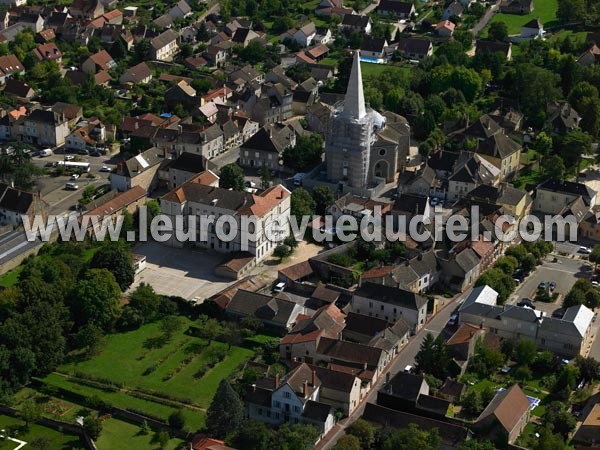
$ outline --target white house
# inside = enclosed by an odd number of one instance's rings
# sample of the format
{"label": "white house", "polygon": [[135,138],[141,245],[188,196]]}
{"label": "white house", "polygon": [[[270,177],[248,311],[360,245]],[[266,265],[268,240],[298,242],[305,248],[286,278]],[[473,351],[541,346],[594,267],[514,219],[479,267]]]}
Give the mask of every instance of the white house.
{"label": "white house", "polygon": [[308,23],[299,29],[293,28],[289,30],[281,35],[281,40],[284,41],[287,39],[294,41],[302,47],[307,47],[312,45],[314,39],[317,34],[317,30],[315,25],[312,21]]}

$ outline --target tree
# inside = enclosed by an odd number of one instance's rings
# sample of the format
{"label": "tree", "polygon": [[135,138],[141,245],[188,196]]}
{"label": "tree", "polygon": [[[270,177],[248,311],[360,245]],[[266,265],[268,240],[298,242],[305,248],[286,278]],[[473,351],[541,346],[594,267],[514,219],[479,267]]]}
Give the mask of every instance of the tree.
{"label": "tree", "polygon": [[577,385],[580,375],[579,368],[575,365],[568,364],[562,366],[559,372],[554,386],[553,391],[559,398],[566,399],[568,398]]}
{"label": "tree", "polygon": [[82,325],[88,324],[92,324],[104,330],[110,329],[115,319],[119,316],[121,292],[113,274],[106,269],[89,269],[77,283],[74,290],[74,297],[71,303],[71,311],[76,322]]}
{"label": "tree", "polygon": [[315,202],[316,206],[316,214],[322,215],[326,213],[326,208],[332,204],[335,200],[333,191],[327,186],[323,185],[319,185],[312,190],[312,196]]}
{"label": "tree", "polygon": [[554,432],[560,434],[565,440],[568,439],[569,433],[575,428],[576,422],[575,418],[568,410],[566,406],[563,402],[553,401],[546,408],[546,410],[542,418],[544,425],[551,425]]}
{"label": "tree", "polygon": [[160,326],[161,331],[163,332],[168,339],[171,339],[172,335],[181,329],[183,325],[181,318],[173,315],[169,315],[164,317],[161,321]]}
{"label": "tree", "polygon": [[222,379],[213,399],[207,411],[206,422],[206,426],[212,435],[219,437],[223,437],[229,432],[236,431],[240,426],[244,418],[244,404],[238,395],[227,380]]}
{"label": "tree", "polygon": [[301,136],[297,138],[294,146],[287,147],[284,151],[282,157],[284,165],[289,168],[297,172],[307,172],[322,161],[323,145],[323,139],[321,135],[317,133],[314,133],[308,136]]}
{"label": "tree", "polygon": [[84,418],[83,427],[88,435],[94,440],[97,440],[102,430],[102,422],[100,418],[90,415],[89,415]]}
{"label": "tree", "polygon": [[205,316],[200,316],[198,320],[199,336],[203,338],[208,340],[208,345],[219,336],[222,332],[222,328],[220,324],[216,319]]}
{"label": "tree", "polygon": [[308,191],[302,188],[298,188],[293,191],[291,195],[291,214],[299,219],[303,216],[310,216],[314,215],[316,207],[315,201],[312,197]]}
{"label": "tree", "polygon": [[97,191],[97,187],[94,185],[88,185],[83,191],[81,199],[79,201],[82,205],[86,205],[92,201]]}
{"label": "tree", "polygon": [[135,278],[135,271],[133,258],[129,250],[123,244],[117,243],[106,243],[95,253],[89,266],[93,269],[106,269],[112,273],[119,286],[122,291],[126,291],[131,285]]}
{"label": "tree", "polygon": [[253,450],[265,450],[271,448],[273,437],[273,432],[262,422],[251,420],[245,420],[241,425],[237,431],[228,434],[226,441],[228,445],[234,446],[235,448]]}
{"label": "tree", "polygon": [[530,365],[534,360],[536,356],[537,352],[537,348],[535,342],[526,338],[524,338],[519,340],[517,344],[516,353],[516,358],[518,363],[522,365]]}
{"label": "tree", "polygon": [[418,371],[430,374],[443,381],[448,375],[448,368],[450,360],[445,342],[441,334],[436,338],[434,339],[432,335],[428,333],[421,344],[420,350],[415,357],[416,366]]}
{"label": "tree", "polygon": [[519,266],[519,261],[515,257],[509,256],[505,256],[498,259],[494,265],[495,268],[499,269],[506,274],[512,276],[516,270]]}
{"label": "tree", "polygon": [[489,269],[483,272],[475,284],[476,287],[487,285],[498,292],[498,303],[503,304],[509,297],[515,287],[515,283],[511,275],[507,275],[503,271],[493,268],[495,269]]}
{"label": "tree", "polygon": [[161,303],[161,299],[160,295],[156,294],[152,286],[143,282],[130,294],[129,306],[136,309],[147,320],[151,320],[156,317]]}
{"label": "tree", "polygon": [[535,444],[532,448],[532,450],[566,450],[572,448],[566,445],[562,437],[558,434],[553,434],[551,426],[545,426],[540,432],[540,437],[537,439]]}
{"label": "tree", "polygon": [[472,415],[479,415],[483,409],[483,404],[479,393],[474,389],[469,389],[465,394],[461,400],[461,404],[463,409],[468,413]]}
{"label": "tree", "polygon": [[566,23],[576,21],[580,21],[584,20],[587,15],[587,11],[586,2],[583,0],[559,0],[558,3],[557,18],[562,22]]}
{"label": "tree", "polygon": [[261,168],[261,189],[265,190],[269,188],[270,186],[270,172],[269,168],[265,165]]}
{"label": "tree", "polygon": [[241,167],[234,163],[230,163],[222,167],[220,173],[220,182],[219,180],[220,187],[227,189],[232,189],[238,191],[244,191],[245,189],[244,173]]}
{"label": "tree", "polygon": [[575,362],[580,371],[580,376],[584,379],[590,382],[594,380],[600,380],[600,361],[597,360],[591,357],[584,357],[577,355]]}
{"label": "tree", "polygon": [[153,437],[152,442],[158,444],[159,448],[164,450],[166,447],[170,439],[169,435],[166,431],[162,430],[156,432]]}
{"label": "tree", "polygon": [[581,305],[586,303],[587,298],[586,297],[586,292],[580,289],[576,288],[572,288],[567,294],[564,299],[562,305],[564,308],[568,308],[568,307]]}
{"label": "tree", "polygon": [[302,424],[291,425],[286,424],[279,428],[279,429],[275,436],[276,440],[274,448],[279,448],[289,450],[309,450],[314,448],[315,444],[319,437],[319,431],[317,427],[312,425]]}
{"label": "tree", "polygon": [[185,424],[185,417],[182,411],[178,410],[174,412],[168,417],[168,422],[170,427],[175,429],[177,430],[181,430],[184,428]]}
{"label": "tree", "polygon": [[497,448],[489,441],[483,441],[472,439],[464,442],[459,448],[459,450],[494,450]]}
{"label": "tree", "polygon": [[84,349],[88,357],[97,354],[104,341],[104,336],[102,330],[93,324],[86,324],[76,334],[75,340],[77,348]]}
{"label": "tree", "polygon": [[361,443],[357,437],[353,435],[343,435],[337,442],[333,449],[334,450],[363,450],[364,447],[361,447]]}
{"label": "tree", "polygon": [[346,429],[347,433],[354,436],[358,438],[360,443],[361,448],[367,450],[371,448],[374,444],[375,440],[376,429],[371,423],[363,419],[359,419],[354,422]]}
{"label": "tree", "polygon": [[289,246],[284,244],[280,244],[274,249],[273,254],[276,258],[282,259],[291,255],[292,251],[292,250]]}
{"label": "tree", "polygon": [[565,178],[566,169],[565,164],[562,157],[558,155],[553,155],[548,158],[542,159],[542,169],[544,174],[549,178],[561,180]]}
{"label": "tree", "polygon": [[40,405],[33,400],[29,400],[25,402],[21,408],[20,416],[27,426],[40,420],[42,416],[42,411]]}
{"label": "tree", "polygon": [[209,40],[210,38],[206,25],[204,21],[203,21],[199,24],[196,36],[196,40],[199,42],[204,42]]}
{"label": "tree", "polygon": [[477,373],[481,376],[486,377],[496,372],[498,368],[504,364],[506,357],[500,352],[491,348],[478,341],[475,353],[469,365],[469,369]]}
{"label": "tree", "polygon": [[567,167],[576,167],[577,172],[579,169],[579,165],[582,155],[589,155],[592,151],[592,136],[587,133],[580,130],[573,130],[564,135],[560,141],[561,155]]}
{"label": "tree", "polygon": [[497,21],[491,23],[488,30],[488,38],[493,41],[501,41],[503,42],[508,40],[508,28],[507,24],[503,21]]}
{"label": "tree", "polygon": [[429,431],[421,430],[415,423],[410,423],[407,428],[399,429],[395,429],[388,434],[383,443],[382,450],[413,450],[417,449],[422,450],[436,450],[440,447],[441,440],[437,430],[435,428]]}
{"label": "tree", "polygon": [[528,62],[527,63],[519,64],[513,68],[514,72],[511,75],[513,79],[512,85],[513,95],[520,100],[524,111],[529,120],[541,126],[545,118],[546,105],[551,101],[556,100],[561,94],[558,84],[560,80],[559,75],[549,70],[537,66]]}

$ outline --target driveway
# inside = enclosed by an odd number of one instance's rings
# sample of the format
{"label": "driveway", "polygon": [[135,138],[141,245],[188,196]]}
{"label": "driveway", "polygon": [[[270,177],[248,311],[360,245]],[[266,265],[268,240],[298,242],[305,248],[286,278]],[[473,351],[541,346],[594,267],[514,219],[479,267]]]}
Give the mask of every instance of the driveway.
{"label": "driveway", "polygon": [[498,0],[495,4],[490,7],[475,26],[470,30],[475,37],[486,27],[488,23],[496,12],[497,12],[499,8],[500,0]]}
{"label": "driveway", "polygon": [[178,249],[154,242],[145,242],[135,245],[133,253],[147,256],[146,268],[136,276],[134,283],[130,289],[134,289],[142,282],[151,285],[157,293],[164,295],[177,296],[190,300],[201,301],[219,292],[235,281],[219,277],[214,274],[214,268],[224,259],[225,255],[215,254],[200,250]]}

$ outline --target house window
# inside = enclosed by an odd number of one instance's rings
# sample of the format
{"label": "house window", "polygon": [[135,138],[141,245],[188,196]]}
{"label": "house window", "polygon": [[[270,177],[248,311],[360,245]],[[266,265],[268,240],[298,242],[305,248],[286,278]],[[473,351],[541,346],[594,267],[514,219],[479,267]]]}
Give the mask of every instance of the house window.
{"label": "house window", "polygon": [[280,408],[281,407],[281,403],[279,401],[275,401],[274,403],[276,408]]}
{"label": "house window", "polygon": [[381,305],[380,308],[382,312],[384,309],[384,305]]}
{"label": "house window", "polygon": [[284,398],[288,398],[287,399],[291,398],[291,396],[290,392],[284,392]]}

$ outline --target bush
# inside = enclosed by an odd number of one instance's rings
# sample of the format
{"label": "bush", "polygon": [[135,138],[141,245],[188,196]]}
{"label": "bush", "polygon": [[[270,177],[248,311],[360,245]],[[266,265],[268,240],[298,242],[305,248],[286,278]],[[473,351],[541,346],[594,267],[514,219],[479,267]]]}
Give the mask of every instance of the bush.
{"label": "bush", "polygon": [[281,259],[286,257],[290,255],[292,251],[291,247],[287,245],[283,244],[277,246],[274,250],[273,255]]}
{"label": "bush", "polygon": [[343,254],[335,254],[328,257],[328,262],[329,262],[336,265],[344,267],[348,267],[352,266],[354,262],[350,256],[342,253]]}

